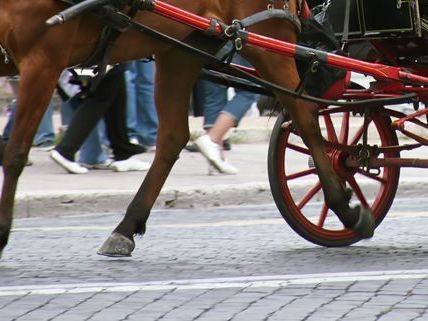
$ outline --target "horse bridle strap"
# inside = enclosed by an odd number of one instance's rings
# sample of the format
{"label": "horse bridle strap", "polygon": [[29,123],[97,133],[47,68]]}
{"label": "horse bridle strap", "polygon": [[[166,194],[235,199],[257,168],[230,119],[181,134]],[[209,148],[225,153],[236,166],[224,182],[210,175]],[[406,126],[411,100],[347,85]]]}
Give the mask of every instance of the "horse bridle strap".
{"label": "horse bridle strap", "polygon": [[[244,32],[246,28],[266,20],[275,19],[285,19],[293,24],[298,32],[299,34],[301,31],[301,23],[299,18],[286,9],[275,9],[271,8],[254,14],[245,18],[241,20],[236,19],[232,21],[232,24],[228,25],[222,22],[215,19],[211,19],[221,26],[225,37],[233,42],[233,50],[229,55],[229,59],[227,59],[230,63],[235,53],[240,51],[245,43],[248,35]],[[208,32],[210,33],[210,29]]]}

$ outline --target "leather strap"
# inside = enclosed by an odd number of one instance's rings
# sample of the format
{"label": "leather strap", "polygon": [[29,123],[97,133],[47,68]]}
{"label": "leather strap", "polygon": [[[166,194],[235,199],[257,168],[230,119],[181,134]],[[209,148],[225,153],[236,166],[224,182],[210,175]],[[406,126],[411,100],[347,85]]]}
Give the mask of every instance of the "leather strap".
{"label": "leather strap", "polygon": [[279,9],[269,9],[257,13],[238,21],[242,28],[246,28],[248,27],[269,19],[280,18],[285,19],[291,22],[295,26],[299,33],[301,32],[301,23],[299,17],[291,13],[287,10]]}

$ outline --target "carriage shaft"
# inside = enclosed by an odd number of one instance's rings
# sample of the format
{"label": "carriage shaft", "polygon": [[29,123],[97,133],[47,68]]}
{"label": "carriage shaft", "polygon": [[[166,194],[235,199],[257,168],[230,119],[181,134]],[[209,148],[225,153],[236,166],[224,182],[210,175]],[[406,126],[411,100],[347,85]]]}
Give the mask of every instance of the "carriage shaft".
{"label": "carriage shaft", "polygon": [[[372,76],[378,78],[396,81],[402,81],[420,85],[428,85],[428,78],[417,75],[404,71],[400,67],[389,66],[381,64],[367,62],[302,46],[257,34],[245,31],[239,31],[244,37],[246,44],[263,48],[270,51],[286,55],[292,57],[296,57],[306,59],[312,59],[315,55],[319,61],[329,66],[356,72]],[[161,1],[155,0],[149,0],[145,2],[150,2],[150,10],[155,13],[192,27],[199,30],[207,32],[214,33],[219,36],[224,36],[224,31],[222,27],[216,20],[205,18]]]}

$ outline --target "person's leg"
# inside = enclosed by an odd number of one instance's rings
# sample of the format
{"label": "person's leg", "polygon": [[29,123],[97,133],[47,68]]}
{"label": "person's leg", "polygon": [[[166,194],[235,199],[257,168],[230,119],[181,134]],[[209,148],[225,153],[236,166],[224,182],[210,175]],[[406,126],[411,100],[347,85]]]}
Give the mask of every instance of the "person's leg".
{"label": "person's leg", "polygon": [[227,87],[220,85],[214,83],[206,80],[202,80],[198,81],[198,86],[199,86],[204,98],[203,105],[203,111],[204,121],[203,128],[208,131],[214,124],[216,120],[224,106],[227,102]]}
{"label": "person's leg", "polygon": [[2,137],[3,135],[3,141],[6,142],[9,140],[10,135],[13,124],[13,121],[15,117],[16,109],[16,99],[14,99],[7,108],[8,108],[8,117],[7,122],[3,130]]}
{"label": "person's leg", "polygon": [[224,137],[231,128],[236,126],[236,122],[235,118],[230,115],[231,114],[221,112],[220,114],[213,125],[207,132],[209,136],[213,142],[220,145],[222,142]]}
{"label": "person's leg", "polygon": [[136,89],[137,76],[136,67],[136,61],[131,61],[126,64],[126,70],[125,74],[126,84],[126,94],[127,96],[126,101],[127,120],[126,118],[128,135],[129,139],[138,139],[137,122],[137,111],[136,100],[137,102]]}
{"label": "person's leg", "polygon": [[253,93],[246,91],[235,89],[236,93],[234,97],[226,104],[220,114],[217,118],[214,124],[210,129],[209,134],[212,140],[218,144],[220,144],[224,138],[224,137],[230,129],[237,126],[246,113],[251,107],[253,103],[257,100],[257,95]]}
{"label": "person's leg", "polygon": [[[107,153],[103,150],[101,142],[101,138],[99,134],[100,127],[100,123],[98,123],[95,129],[91,131],[79,150],[79,163],[83,164],[86,167],[95,168],[99,168],[95,166],[106,163],[108,159]],[[64,102],[61,107],[61,119],[63,128],[66,129],[70,123],[80,102],[80,98],[75,96],[70,99]]]}
{"label": "person's leg", "polygon": [[126,124],[126,107],[126,90],[124,72],[112,71],[114,72],[106,83],[106,86],[111,86],[115,93],[110,102],[109,107],[104,117],[107,131],[107,135],[110,141],[110,144],[113,151],[114,161],[111,165],[111,168],[116,171],[135,171],[148,170],[151,164],[131,157],[135,155],[143,153],[145,150],[144,146],[130,143],[128,139]]}
{"label": "person's leg", "polygon": [[115,94],[115,88],[110,88],[110,86],[106,86],[111,72],[110,72],[100,81],[93,94],[89,95],[86,99],[82,101],[70,123],[61,141],[50,154],[51,158],[58,163],[58,164],[71,173],[79,174],[87,172],[87,169],[79,165],[74,159],[76,153],[80,148],[90,133],[96,126],[98,122],[106,112],[109,106],[110,101]]}
{"label": "person's leg", "polygon": [[54,104],[50,103],[40,123],[33,141],[33,146],[45,146],[43,145],[48,144],[52,145],[54,141],[55,137],[55,135],[53,125],[53,105]]}
{"label": "person's leg", "polygon": [[[74,154],[78,151],[88,135],[94,128],[105,112],[108,101],[106,97],[98,97],[94,92],[94,95],[89,97],[80,105],[70,123],[61,141],[55,148],[62,155],[70,161],[74,161]],[[105,96],[109,96],[107,92]]]}
{"label": "person's leg", "polygon": [[108,162],[109,158],[106,152],[102,147],[101,139],[99,131],[100,129],[100,123],[98,123],[96,127],[92,130],[82,145],[79,151],[79,163],[85,167],[89,168],[98,169],[103,169],[108,167]]}
{"label": "person's leg", "polygon": [[63,103],[60,110],[61,122],[63,129],[66,129],[69,125],[76,111],[81,103],[79,96],[75,96],[71,98],[63,102]]}
{"label": "person's leg", "polygon": [[137,130],[139,135],[140,143],[149,147],[156,145],[156,141],[158,125],[158,120],[155,102],[154,99],[154,83],[155,65],[153,61],[148,62],[138,61],[136,64],[137,77],[136,88],[136,108]]}
{"label": "person's leg", "polygon": [[[232,99],[228,100],[223,104],[222,109],[208,133],[211,138],[215,143],[220,144],[228,131],[233,127],[237,126],[239,122],[246,113],[251,107],[251,106],[257,99],[257,95],[251,92],[239,89],[235,89],[235,94]],[[233,60],[234,63],[245,66],[251,66],[245,59],[238,55],[237,54]]]}
{"label": "person's leg", "polygon": [[[215,169],[221,173],[226,174],[235,174],[239,171],[224,160],[224,155],[222,155],[220,143],[223,136],[221,136],[219,141],[214,142],[210,135],[212,131],[220,128],[218,122],[219,119],[223,119],[223,115],[220,113],[227,101],[227,88],[223,86],[207,81],[201,81],[201,86],[202,84],[205,99],[204,110],[204,129],[206,130],[207,134],[201,136],[195,140],[195,143],[201,153]],[[224,127],[230,128],[230,124],[225,122]]]}
{"label": "person's leg", "polygon": [[[41,145],[45,143],[53,143],[55,136],[55,132],[54,134],[52,115],[53,117],[53,106],[54,105],[50,104],[47,109],[45,113],[39,126],[33,141],[33,146],[37,146]],[[10,113],[6,124],[3,130],[3,140],[6,142],[9,138],[10,132],[12,128],[15,117],[16,107],[16,100],[13,100],[8,108]]]}

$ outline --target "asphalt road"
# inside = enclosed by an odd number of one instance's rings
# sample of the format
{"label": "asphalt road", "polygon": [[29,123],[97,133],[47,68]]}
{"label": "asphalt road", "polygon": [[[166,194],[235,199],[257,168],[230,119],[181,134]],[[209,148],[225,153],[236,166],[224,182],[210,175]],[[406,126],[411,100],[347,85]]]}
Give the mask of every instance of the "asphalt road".
{"label": "asphalt road", "polygon": [[373,239],[345,248],[322,248],[309,243],[298,236],[289,228],[272,205],[219,208],[213,209],[159,210],[153,212],[146,235],[138,241],[132,258],[112,259],[96,255],[96,251],[118,221],[119,215],[93,215],[23,219],[16,220],[10,242],[0,262],[0,320],[57,320],[161,320],[165,321],[216,320],[252,321],[299,320],[383,320],[428,320],[428,201],[421,199],[398,199]]}

